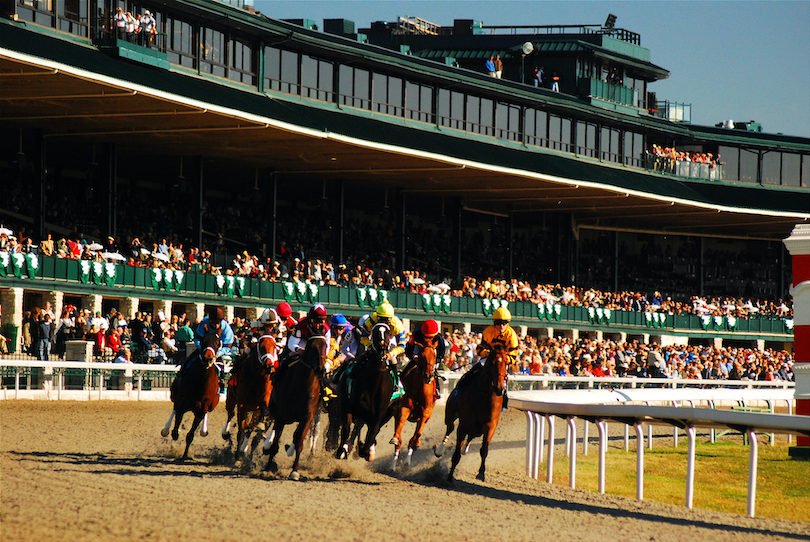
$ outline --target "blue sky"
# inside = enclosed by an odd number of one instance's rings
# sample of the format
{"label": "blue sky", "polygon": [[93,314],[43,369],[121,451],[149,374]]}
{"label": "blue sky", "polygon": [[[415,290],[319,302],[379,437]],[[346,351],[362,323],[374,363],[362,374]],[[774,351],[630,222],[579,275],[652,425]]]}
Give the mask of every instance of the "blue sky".
{"label": "blue sky", "polygon": [[480,19],[485,25],[532,24],[602,24],[610,12],[617,16],[616,26],[641,34],[642,46],[650,49],[652,62],[670,71],[671,77],[650,86],[659,99],[692,104],[692,123],[710,126],[727,119],[760,122],[765,132],[810,137],[810,1],[622,1],[525,1],[491,0],[486,2],[454,0],[428,2],[384,0],[332,1],[308,0],[287,1],[255,0],[256,9],[269,17],[313,19],[320,27],[324,18],[343,18],[354,21],[358,29],[374,21],[393,21],[398,16],[417,16],[439,25],[451,25],[454,19]]}

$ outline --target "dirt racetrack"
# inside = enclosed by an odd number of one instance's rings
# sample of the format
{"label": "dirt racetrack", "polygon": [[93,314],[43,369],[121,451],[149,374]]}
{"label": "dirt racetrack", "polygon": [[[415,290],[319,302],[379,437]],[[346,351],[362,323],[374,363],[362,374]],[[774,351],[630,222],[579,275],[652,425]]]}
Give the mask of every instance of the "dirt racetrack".
{"label": "dirt racetrack", "polygon": [[[0,401],[0,541],[162,541],[269,540],[389,541],[400,540],[592,540],[597,541],[810,540],[810,523],[757,519],[620,498],[532,480],[525,475],[525,415],[511,408],[504,413],[489,455],[486,483],[475,480],[479,462],[477,443],[461,461],[454,487],[444,485],[450,453],[437,462],[429,448],[441,439],[443,407],[436,410],[410,472],[388,472],[393,447],[387,444],[392,429],[386,425],[381,434],[377,460],[369,464],[357,458],[339,462],[324,453],[304,459],[302,471],[305,481],[288,481],[291,459],[279,454],[280,475],[267,477],[258,475],[266,460],[257,452],[255,464],[234,468],[219,434],[226,415],[222,404],[214,411],[208,438],[196,437],[191,449],[196,459],[182,464],[175,458],[183,453],[181,445],[159,436],[172,407],[167,403],[144,402]],[[286,429],[284,442],[291,440],[292,430]]]}

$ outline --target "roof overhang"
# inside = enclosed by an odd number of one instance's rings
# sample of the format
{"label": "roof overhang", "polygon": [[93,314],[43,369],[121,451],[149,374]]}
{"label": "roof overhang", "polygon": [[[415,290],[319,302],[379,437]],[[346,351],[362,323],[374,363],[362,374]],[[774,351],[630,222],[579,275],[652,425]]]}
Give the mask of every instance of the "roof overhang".
{"label": "roof overhang", "polygon": [[656,233],[782,240],[796,223],[810,220],[810,193],[674,179],[637,170],[510,143],[398,119],[375,117],[369,113],[343,109],[331,104],[305,103],[298,99],[273,96],[179,72],[169,72],[109,58],[93,48],[55,42],[73,50],[61,55],[32,54],[21,42],[10,48],[0,32],[0,120],[5,126],[38,129],[55,150],[59,141],[115,142],[121,154],[181,156],[195,154],[234,167],[266,168],[289,178],[339,179],[359,184],[403,190],[417,198],[430,195],[461,198],[466,209],[496,214],[565,212],[573,217],[575,227]]}

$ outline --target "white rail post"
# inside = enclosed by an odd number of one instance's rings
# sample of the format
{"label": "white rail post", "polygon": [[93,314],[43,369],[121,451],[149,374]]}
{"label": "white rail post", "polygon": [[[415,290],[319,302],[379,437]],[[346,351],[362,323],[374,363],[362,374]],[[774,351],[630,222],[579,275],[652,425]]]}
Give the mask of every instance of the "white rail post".
{"label": "white rail post", "polygon": [[644,437],[642,423],[637,423],[635,426],[637,437],[637,499],[643,502],[644,492]]}
{"label": "white rail post", "polygon": [[547,415],[548,427],[548,448],[547,477],[547,483],[551,484],[553,480],[553,467],[554,453],[555,427],[554,417],[551,415]]}
{"label": "white rail post", "polygon": [[[543,461],[545,430],[545,421],[540,413],[536,413],[538,429],[538,468],[539,470],[539,464]],[[537,472],[535,474],[535,478],[539,478]]]}
{"label": "white rail post", "polygon": [[653,431],[652,424],[647,424],[648,444],[648,449],[652,450],[653,446]]}
{"label": "white rail post", "polygon": [[599,494],[605,494],[605,476],[607,441],[607,423],[603,420],[598,420],[597,425],[599,433]]}
{"label": "white rail post", "polygon": [[692,509],[693,507],[694,483],[695,467],[695,441],[696,431],[693,426],[690,426],[686,429],[688,437],[688,459],[687,472],[686,495],[686,504],[687,508]]}
{"label": "white rail post", "polygon": [[61,400],[62,391],[64,388],[64,375],[65,369],[63,368],[59,370],[58,377],[58,385],[57,400]]}
{"label": "white rail post", "polygon": [[583,455],[588,455],[588,449],[589,427],[589,421],[586,419],[584,419],[583,440]]}
{"label": "white rail post", "polygon": [[525,412],[527,420],[527,427],[526,432],[527,436],[526,451],[526,466],[527,476],[532,477],[533,471],[534,445],[535,440],[534,435],[535,430],[533,412],[528,410]]}
{"label": "white rail post", "polygon": [[758,445],[755,431],[751,428],[748,433],[750,448],[749,477],[747,511],[749,517],[753,518],[755,514],[756,486],[757,482],[758,454]]}
{"label": "white rail post", "polygon": [[576,485],[576,448],[575,444],[576,432],[576,428],[575,417],[568,418],[569,431],[573,437],[572,441],[569,468],[569,484],[570,488],[575,489]]}
{"label": "white rail post", "polygon": [[[566,426],[565,452],[566,457],[570,457],[571,453],[572,442],[571,431],[571,425],[569,422]],[[575,435],[574,440],[575,442]]]}
{"label": "white rail post", "polygon": [[625,424],[624,425],[624,446],[625,452],[629,452],[629,425]]}

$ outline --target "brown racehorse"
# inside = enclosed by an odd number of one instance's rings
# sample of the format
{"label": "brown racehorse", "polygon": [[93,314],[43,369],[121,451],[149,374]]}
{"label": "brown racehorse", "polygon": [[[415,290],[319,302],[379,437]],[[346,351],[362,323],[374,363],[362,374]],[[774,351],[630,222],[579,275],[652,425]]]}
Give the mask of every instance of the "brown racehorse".
{"label": "brown racehorse", "polygon": [[363,427],[367,426],[366,438],[358,446],[359,455],[369,461],[374,459],[376,448],[376,438],[381,428],[394,414],[398,407],[399,399],[391,401],[395,385],[395,381],[388,364],[386,354],[390,336],[390,328],[387,324],[377,323],[371,331],[371,348],[365,351],[346,372],[342,380],[338,396],[340,428],[340,444],[335,455],[337,459],[348,458],[354,443],[358,438]]}
{"label": "brown racehorse", "polygon": [[203,426],[200,432],[201,436],[207,436],[207,415],[219,404],[219,383],[218,370],[216,364],[216,354],[220,346],[218,332],[212,330],[205,335],[201,342],[200,348],[191,356],[195,359],[186,362],[187,366],[182,377],[176,377],[172,383],[170,395],[174,408],[169,419],[161,432],[164,437],[168,435],[172,420],[176,420],[171,434],[174,441],[179,439],[179,429],[184,413],[191,411],[194,415],[194,420],[191,428],[186,437],[186,446],[182,458],[187,459],[190,446],[194,438],[194,434],[202,421]]}
{"label": "brown racehorse", "polygon": [[405,459],[405,466],[410,467],[412,453],[418,448],[424,427],[432,415],[435,398],[434,394],[436,383],[434,375],[436,360],[436,349],[438,338],[426,338],[425,344],[420,344],[421,351],[403,371],[400,376],[405,392],[401,400],[399,409],[395,411],[396,429],[391,442],[395,447],[392,469],[396,469],[402,440],[402,432],[406,421],[415,422],[416,426],[414,433],[409,442],[407,455]]}
{"label": "brown racehorse", "polygon": [[480,370],[459,381],[447,401],[445,412],[446,434],[441,444],[434,451],[437,457],[441,457],[446,443],[453,430],[456,418],[459,422],[456,445],[447,482],[453,483],[455,469],[460,460],[462,449],[471,440],[479,436],[483,437],[480,451],[481,463],[477,479],[485,481],[485,464],[489,445],[496,429],[503,406],[508,360],[508,356],[502,345],[495,345]]}
{"label": "brown racehorse", "polygon": [[237,414],[237,457],[250,454],[250,437],[254,430],[265,431],[265,420],[273,387],[272,376],[278,359],[275,339],[270,335],[264,335],[246,357],[238,366],[237,371],[232,373],[228,383],[226,399],[227,422],[222,431],[222,435],[225,440],[230,438],[230,430],[234,414]]}
{"label": "brown racehorse", "polygon": [[277,373],[276,380],[270,402],[270,414],[274,421],[273,431],[265,442],[265,453],[270,456],[265,470],[277,472],[278,467],[274,459],[279,449],[279,442],[285,425],[298,422],[293,439],[295,458],[289,479],[300,480],[298,469],[305,436],[309,431],[320,400],[322,389],[321,379],[324,374],[324,368],[327,361],[328,344],[325,336],[313,336],[308,339],[306,347],[298,359],[291,362]]}

